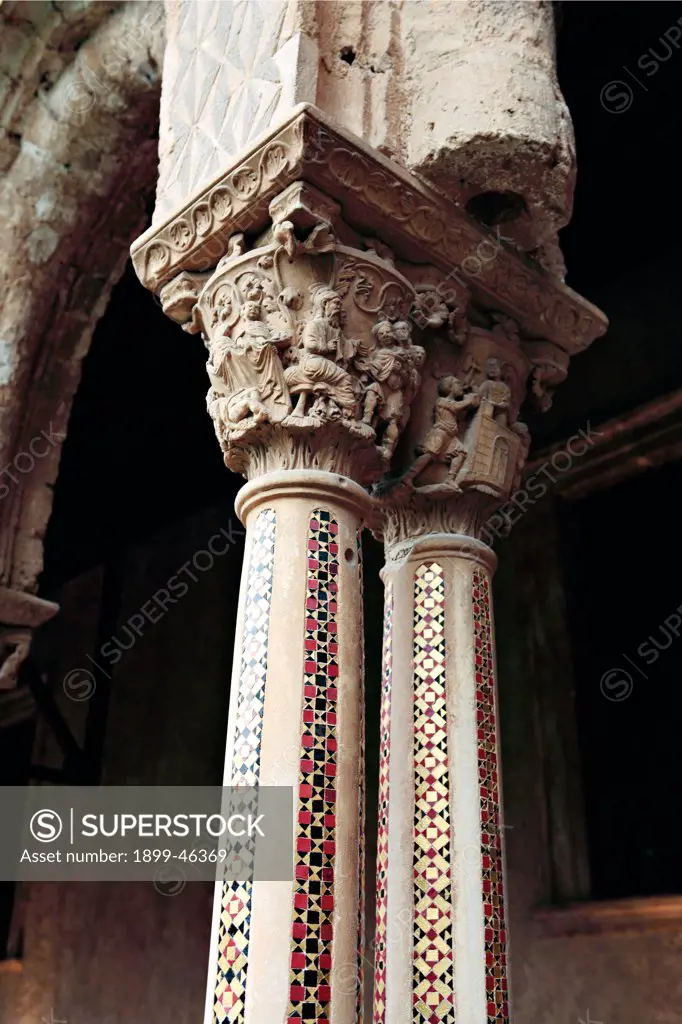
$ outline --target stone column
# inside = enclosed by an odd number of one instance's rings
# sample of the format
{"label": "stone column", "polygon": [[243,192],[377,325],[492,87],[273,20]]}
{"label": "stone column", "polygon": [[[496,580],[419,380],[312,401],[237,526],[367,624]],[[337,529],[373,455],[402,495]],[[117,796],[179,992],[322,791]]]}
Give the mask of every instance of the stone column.
{"label": "stone column", "polygon": [[291,785],[295,800],[294,882],[234,881],[217,886],[205,1021],[242,1021],[257,1024],[279,1021],[331,1020],[354,1022],[360,990],[349,986],[345,964],[358,962],[361,948],[359,931],[364,895],[360,884],[363,849],[363,775],[360,736],[362,717],[362,601],[358,534],[368,506],[367,492],[346,477],[316,470],[270,472],[246,485],[238,496],[237,511],[248,530],[234,661],[224,785]]}
{"label": "stone column", "polygon": [[[362,733],[363,626],[359,534],[372,505],[366,487],[384,475],[398,441],[409,401],[419,386],[424,350],[410,342],[414,288],[379,246],[366,247],[341,218],[339,205],[313,186],[295,181],[269,201],[269,220],[247,238],[241,231],[228,235],[214,270],[180,272],[159,288],[163,309],[191,334],[201,332],[208,350],[208,407],[227,466],[250,479],[238,497],[237,510],[247,530],[224,783],[291,786],[295,795],[293,882],[221,882],[215,897],[205,1023],[270,1024],[274,1021],[355,1023],[362,1006],[364,771]],[[277,169],[281,148],[271,146],[269,173]],[[391,377],[391,404],[384,403],[381,384]],[[220,209],[214,197],[206,208]]]}
{"label": "stone column", "polygon": [[[502,805],[491,583],[497,559],[489,543],[532,500],[520,485],[531,436],[518,414],[527,396],[541,410],[550,405],[552,388],[567,375],[568,353],[549,342],[526,338],[514,319],[493,311],[485,314],[469,300],[459,304],[428,283],[416,285],[415,318],[426,353],[422,384],[390,476],[375,488],[386,548],[384,672],[382,697],[374,1024],[408,1024],[417,1019],[433,1024],[490,1024],[510,1021],[508,939],[505,900]],[[504,517],[495,511],[507,501]]]}
{"label": "stone column", "polygon": [[382,790],[378,864],[374,1019],[379,1024],[411,1024],[415,1018],[429,1022],[465,1021],[476,1024],[508,1020],[507,931],[504,900],[501,800],[490,580],[496,559],[489,547],[460,534],[433,534],[417,540],[396,560],[389,557],[384,573],[386,592],[386,649],[390,651],[390,667],[385,670],[382,715],[380,786]]}
{"label": "stone column", "polygon": [[[235,662],[225,779],[294,786],[296,799],[294,883],[221,886],[216,898],[205,1022],[353,1024],[362,1018],[362,717],[359,706],[362,655],[357,532],[364,518],[382,521],[390,568],[405,563],[394,591],[401,631],[387,630],[387,651],[404,644],[399,672],[418,660],[422,718],[413,719],[411,674],[393,688],[407,704],[408,719],[385,707],[385,718],[409,755],[409,733],[422,744],[418,771],[438,770],[429,750],[428,707],[438,699],[463,701],[472,684],[466,650],[473,646],[473,594],[485,586],[474,574],[489,570],[493,558],[478,539],[488,514],[518,486],[529,434],[516,418],[530,376],[533,396],[541,402],[564,375],[570,353],[582,349],[605,328],[600,312],[523,262],[454,203],[307,104],[295,109],[132,246],[133,263],[142,282],[160,296],[164,310],[190,334],[201,334],[208,349],[209,408],[227,467],[249,478],[237,505],[249,532]],[[381,842],[388,855],[389,898],[378,927],[387,947],[404,950],[376,989],[396,1010],[389,1024],[417,1014],[440,994],[446,1021],[456,1002],[451,964],[485,961],[483,828],[476,835],[479,862],[447,832],[451,859],[471,857],[478,872],[467,888],[441,864],[431,870],[418,861],[427,903],[414,903],[415,837],[428,844],[428,779],[415,790],[415,746],[394,780],[384,771],[381,787],[391,787]],[[459,724],[439,762],[453,802],[440,810],[465,821],[474,836],[478,768],[451,757],[460,740]],[[441,601],[445,668],[437,674],[416,607],[432,616]],[[451,916],[454,884],[466,912],[437,943],[426,923],[434,913]],[[485,978],[473,969],[457,1004],[475,991],[479,1018]],[[415,949],[396,929],[417,926],[421,976],[416,980]],[[474,257],[481,271],[469,288],[457,270]],[[463,781],[461,806],[449,780]],[[444,976],[431,981],[425,964]],[[366,490],[375,487],[370,513]]]}

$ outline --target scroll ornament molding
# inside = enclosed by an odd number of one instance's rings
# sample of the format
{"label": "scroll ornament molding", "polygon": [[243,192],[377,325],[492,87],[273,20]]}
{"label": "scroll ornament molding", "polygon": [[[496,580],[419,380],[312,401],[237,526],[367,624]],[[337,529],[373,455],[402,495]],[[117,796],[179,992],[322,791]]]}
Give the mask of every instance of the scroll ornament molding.
{"label": "scroll ornament molding", "polygon": [[447,276],[482,245],[494,246],[496,255],[472,284],[482,304],[504,306],[530,337],[549,337],[568,354],[584,349],[607,328],[600,311],[519,258],[430,186],[341,129],[327,122],[324,113],[307,104],[294,110],[286,120],[236,161],[224,174],[166,222],[147,231],[132,247],[133,264],[143,284],[156,292],[183,271],[202,272],[215,265],[229,237],[241,230],[257,231],[267,225],[269,202],[294,182],[304,179],[341,205],[344,218],[350,226],[367,234],[380,234],[401,259],[435,262]]}
{"label": "scroll ornament molding", "polygon": [[324,469],[349,476],[362,484],[371,484],[385,473],[410,412],[410,404],[419,387],[425,351],[411,341],[412,325],[407,318],[414,299],[414,288],[392,263],[379,257],[375,250],[363,251],[337,242],[329,222],[319,223],[304,240],[298,239],[291,221],[281,221],[272,227],[273,242],[247,250],[242,236],[233,236],[214,273],[206,275],[183,273],[161,291],[164,310],[191,332],[201,331],[209,353],[207,368],[211,385],[206,402],[228,467],[251,478],[272,470],[300,468]]}

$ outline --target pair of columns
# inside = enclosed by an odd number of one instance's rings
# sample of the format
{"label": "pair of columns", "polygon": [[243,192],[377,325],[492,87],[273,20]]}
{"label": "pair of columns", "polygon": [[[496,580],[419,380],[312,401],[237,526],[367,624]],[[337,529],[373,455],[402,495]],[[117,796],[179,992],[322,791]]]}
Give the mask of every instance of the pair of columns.
{"label": "pair of columns", "polygon": [[[532,268],[433,189],[306,105],[299,107],[178,212],[134,243],[132,259],[143,284],[159,294],[164,310],[190,334],[201,334],[208,351],[208,407],[228,467],[248,477],[236,503],[247,534],[234,662],[224,783],[292,786],[295,798],[293,882],[225,882],[216,887],[205,1024],[356,1024],[363,1019],[364,868],[363,661],[361,530],[368,525],[386,546],[374,992],[374,1024],[490,1024],[509,1020],[507,941],[491,583],[496,558],[486,542],[489,517],[519,489],[530,437],[518,414],[527,397],[546,409],[570,358],[605,328],[598,311]],[[487,254],[474,280],[464,280],[462,270],[475,252]]]}
{"label": "pair of columns", "polygon": [[[224,882],[216,891],[206,1022],[355,1022],[363,1020],[364,908],[363,624],[360,532],[371,514],[367,493],[350,479],[315,470],[271,472],[244,487],[236,504],[247,531],[236,646],[225,783],[291,785],[296,799],[294,883]],[[504,1021],[508,1019],[507,964],[490,583],[495,557],[486,545],[455,534],[432,534],[415,539],[407,552],[386,564],[380,755],[374,1020],[380,1022]]]}

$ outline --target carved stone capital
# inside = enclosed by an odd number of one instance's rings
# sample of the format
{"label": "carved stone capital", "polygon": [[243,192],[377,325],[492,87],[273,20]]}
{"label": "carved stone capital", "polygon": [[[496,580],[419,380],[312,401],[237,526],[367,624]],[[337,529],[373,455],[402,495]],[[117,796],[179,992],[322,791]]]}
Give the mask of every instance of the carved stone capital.
{"label": "carved stone capital", "polygon": [[333,211],[328,204],[308,202],[310,195],[297,188],[272,203],[277,220],[258,245],[248,249],[242,236],[232,241],[213,274],[207,277],[183,272],[161,292],[165,309],[191,331],[201,329],[209,354],[207,368],[211,385],[206,402],[228,467],[250,478],[281,469],[322,469],[342,474],[365,484],[378,480],[387,469],[401,431],[409,416],[409,403],[419,387],[424,350],[411,342],[412,325],[408,318],[415,294],[411,284],[395,266],[372,251],[339,243],[329,221],[315,219]]}
{"label": "carved stone capital", "polygon": [[[481,535],[487,518],[518,487],[530,442],[528,427],[518,419],[533,365],[515,322],[505,314],[492,313],[484,324],[464,321],[455,338],[449,324],[450,312],[446,303],[439,308],[434,298],[417,304],[417,315],[423,317],[428,309],[429,326],[422,386],[414,401],[410,420],[393,466],[394,473],[375,486],[375,495],[384,521],[381,530],[388,549],[413,537],[439,533],[454,533],[476,537]],[[417,289],[417,296],[430,294]]]}
{"label": "carved stone capital", "polygon": [[433,519],[436,528],[462,518],[468,534],[514,490],[529,446],[528,430],[517,418],[530,379],[531,397],[544,409],[566,371],[568,358],[606,330],[605,317],[595,308],[509,250],[502,235],[474,222],[454,203],[307,104],[294,111],[164,223],[155,225],[132,246],[133,263],[143,284],[159,293],[165,310],[190,333],[202,333],[209,351],[209,409],[228,466],[250,478],[279,469],[326,469],[369,485],[390,474],[376,494],[397,536],[412,528],[404,516]]}

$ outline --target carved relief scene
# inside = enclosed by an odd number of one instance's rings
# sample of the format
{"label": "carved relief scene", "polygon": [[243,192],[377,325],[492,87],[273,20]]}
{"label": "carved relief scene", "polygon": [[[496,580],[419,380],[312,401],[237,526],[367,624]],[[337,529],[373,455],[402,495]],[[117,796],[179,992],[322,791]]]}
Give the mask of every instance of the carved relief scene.
{"label": "carved relief scene", "polygon": [[352,447],[364,468],[362,476],[370,484],[387,468],[420,383],[424,349],[412,342],[412,323],[408,317],[414,295],[411,285],[394,266],[371,250],[362,251],[336,242],[330,224],[320,223],[302,240],[297,239],[292,222],[283,221],[273,227],[274,242],[244,251],[243,235],[232,240],[229,250],[196,298],[196,307],[191,314],[186,303],[179,315],[190,320],[189,330],[200,329],[208,350],[207,370],[210,382],[207,404],[228,466],[248,473],[246,448],[303,442],[322,432],[327,439],[337,436],[339,446]]}
{"label": "carved relief scene", "polygon": [[405,495],[409,492],[435,500],[444,500],[473,489],[502,502],[509,493],[527,452],[527,428],[518,418],[526,393],[526,384],[532,368],[515,323],[501,313],[474,314],[475,324],[468,322],[465,307],[442,290],[418,290],[411,318],[422,327],[417,331],[426,349],[422,388],[415,398],[412,417],[399,450],[393,475],[378,488],[382,494],[398,490]]}

